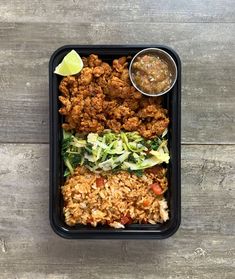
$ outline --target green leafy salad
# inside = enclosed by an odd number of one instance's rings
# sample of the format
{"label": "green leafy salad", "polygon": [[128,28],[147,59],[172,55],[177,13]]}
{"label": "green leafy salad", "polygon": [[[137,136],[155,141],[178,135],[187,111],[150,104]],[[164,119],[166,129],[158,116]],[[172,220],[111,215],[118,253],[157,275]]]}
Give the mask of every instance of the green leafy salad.
{"label": "green leafy salad", "polygon": [[89,133],[86,137],[78,134],[74,135],[70,133],[63,131],[62,154],[66,168],[64,175],[67,176],[74,173],[75,168],[80,165],[86,166],[90,170],[94,172],[114,170],[112,171],[126,170],[130,172],[134,172],[141,177],[144,169],[163,163],[168,163],[170,158],[167,146],[167,140],[166,138],[167,130],[165,130],[161,137],[157,137],[150,140],[146,140],[140,136],[138,132],[122,132],[117,134],[106,129],[100,136],[96,133]]}

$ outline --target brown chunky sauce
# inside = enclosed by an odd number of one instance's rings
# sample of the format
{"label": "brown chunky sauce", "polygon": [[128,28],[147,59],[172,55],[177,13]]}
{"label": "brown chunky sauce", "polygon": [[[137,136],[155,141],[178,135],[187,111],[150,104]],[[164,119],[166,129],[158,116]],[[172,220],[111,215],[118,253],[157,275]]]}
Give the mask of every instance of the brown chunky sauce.
{"label": "brown chunky sauce", "polygon": [[163,60],[156,56],[150,54],[146,54],[136,58],[136,60],[132,66],[133,71],[132,76],[134,81],[138,87],[140,89],[144,92],[151,94],[163,92],[170,88],[172,80],[171,77],[172,76],[167,63]]}

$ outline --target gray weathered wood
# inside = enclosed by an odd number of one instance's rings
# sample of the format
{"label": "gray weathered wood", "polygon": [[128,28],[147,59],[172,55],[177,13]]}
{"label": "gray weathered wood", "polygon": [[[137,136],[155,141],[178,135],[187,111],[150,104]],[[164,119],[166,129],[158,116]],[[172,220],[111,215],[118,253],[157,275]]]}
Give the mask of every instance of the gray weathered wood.
{"label": "gray weathered wood", "polygon": [[235,258],[235,231],[234,218],[235,184],[235,146],[183,146],[182,155],[182,225],[178,232],[171,238],[159,241],[137,241],[103,240],[95,241],[89,240],[78,241],[64,240],[53,233],[50,227],[48,217],[48,144],[0,144],[0,151],[1,162],[0,169],[0,190],[1,194],[0,211],[0,277],[4,279],[20,278],[57,278],[153,278],[161,279],[166,278],[222,278],[229,279],[233,278]]}
{"label": "gray weathered wood", "polygon": [[[107,1],[83,0],[53,1],[45,0],[31,1],[27,0],[1,1],[0,3],[0,194],[0,279],[91,279],[100,278],[129,279],[133,278],[160,279],[200,279],[205,278],[222,279],[233,279],[235,272],[235,233],[234,214],[235,186],[235,83],[234,77],[235,63],[234,51],[235,47],[235,0],[180,0],[176,1],[132,0]],[[48,60],[53,51],[64,44],[166,44],[173,47],[179,54],[183,63],[182,84],[182,140],[185,144],[182,149],[182,224],[179,231],[171,238],[159,241],[103,240],[96,241],[88,240],[65,240],[55,235],[49,225],[48,204],[49,149],[47,144],[49,131],[48,110]]]}
{"label": "gray weathered wood", "polygon": [[235,22],[235,16],[233,8],[234,4],[234,0],[193,0],[189,1],[185,0],[172,1],[156,0],[121,0],[117,1],[95,0],[74,0],[64,1],[60,0],[54,1],[41,0],[33,3],[28,0],[15,0],[13,1],[0,1],[0,17],[2,21],[13,22],[53,22],[57,23],[61,22],[70,23],[94,22],[96,23],[103,22],[107,23],[114,22],[139,22],[143,23],[160,22]]}
{"label": "gray weathered wood", "polygon": [[182,142],[187,143],[235,143],[235,112],[234,108],[235,102],[235,89],[234,72],[235,58],[234,54],[235,36],[235,24],[231,23],[224,24],[210,23],[186,23],[173,24],[159,23],[80,23],[73,24],[67,23],[1,23],[0,28],[0,39],[1,43],[0,60],[1,71],[0,84],[0,142],[48,142],[48,63],[51,53],[60,46],[66,44],[123,44],[160,43],[169,45],[176,49],[182,60],[183,67],[182,78]]}

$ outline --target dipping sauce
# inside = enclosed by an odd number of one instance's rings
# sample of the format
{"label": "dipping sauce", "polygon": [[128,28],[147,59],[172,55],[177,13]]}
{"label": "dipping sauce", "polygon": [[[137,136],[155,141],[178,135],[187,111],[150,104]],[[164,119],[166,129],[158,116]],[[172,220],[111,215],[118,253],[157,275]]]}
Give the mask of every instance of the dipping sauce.
{"label": "dipping sauce", "polygon": [[170,88],[172,80],[172,75],[169,69],[167,62],[161,59],[157,56],[150,54],[146,54],[137,57],[134,62],[132,66],[132,77],[136,85],[140,89],[144,92],[151,94],[163,92]]}

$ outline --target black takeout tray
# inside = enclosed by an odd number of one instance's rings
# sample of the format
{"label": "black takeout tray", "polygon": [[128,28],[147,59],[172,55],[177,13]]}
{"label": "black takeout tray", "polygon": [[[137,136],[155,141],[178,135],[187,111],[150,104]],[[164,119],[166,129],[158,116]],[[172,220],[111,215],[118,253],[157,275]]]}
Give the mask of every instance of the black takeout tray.
{"label": "black takeout tray", "polygon": [[[56,50],[51,57],[49,64],[49,88],[50,110],[50,203],[49,208],[50,222],[53,229],[57,234],[65,238],[74,239],[84,238],[91,239],[161,239],[166,238],[174,234],[177,230],[180,224],[181,214],[181,168],[180,163],[181,149],[180,145],[181,127],[181,64],[180,59],[176,52],[167,46],[161,45],[132,45],[128,46],[112,45],[111,46],[105,45],[67,45]],[[58,87],[61,80],[61,77],[53,73],[54,69],[62,60],[65,55],[74,48],[81,56],[87,56],[93,53],[99,55],[101,59],[109,63],[114,59],[123,56],[133,56],[142,49],[151,47],[154,47],[162,49],[170,54],[175,61],[178,69],[178,77],[174,86],[171,91],[164,95],[164,106],[169,110],[170,123],[168,135],[169,149],[171,158],[168,167],[168,174],[169,188],[165,195],[167,200],[170,213],[170,217],[168,221],[162,224],[150,225],[152,224],[133,224],[129,225],[124,229],[115,229],[104,226],[99,226],[95,228],[88,226],[78,225],[74,227],[70,227],[64,222],[63,211],[63,199],[61,194],[60,187],[64,181],[63,172],[64,174],[64,167],[60,147],[62,136],[62,117],[58,112],[61,103],[58,101],[59,91]]]}

